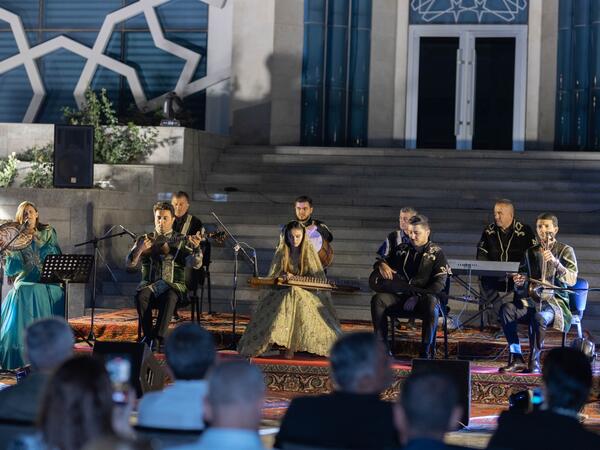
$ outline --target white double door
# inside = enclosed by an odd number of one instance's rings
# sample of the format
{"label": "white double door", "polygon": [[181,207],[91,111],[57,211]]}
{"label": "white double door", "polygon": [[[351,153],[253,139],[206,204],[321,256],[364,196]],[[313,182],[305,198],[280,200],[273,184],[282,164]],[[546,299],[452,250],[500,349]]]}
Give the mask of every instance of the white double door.
{"label": "white double door", "polygon": [[522,151],[524,147],[525,122],[527,53],[527,26],[461,25],[419,25],[410,27],[407,86],[406,148],[499,149]]}

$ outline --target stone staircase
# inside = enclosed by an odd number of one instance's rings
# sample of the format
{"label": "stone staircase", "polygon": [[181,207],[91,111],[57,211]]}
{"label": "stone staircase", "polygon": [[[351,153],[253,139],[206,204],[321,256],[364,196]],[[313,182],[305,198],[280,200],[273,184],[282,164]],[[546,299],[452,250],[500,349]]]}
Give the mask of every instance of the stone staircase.
{"label": "stone staircase", "polygon": [[[265,275],[278,237],[280,226],[293,218],[293,200],[297,195],[308,194],[315,200],[315,217],[325,221],[334,233],[335,260],[329,271],[331,278],[358,279],[364,288],[362,293],[333,295],[340,318],[348,319],[369,319],[369,292],[366,284],[378,246],[388,233],[396,227],[398,211],[401,206],[412,205],[431,219],[433,240],[442,245],[449,258],[472,259],[483,227],[492,220],[491,209],[495,199],[505,197],[515,201],[518,216],[532,226],[539,212],[550,211],[559,216],[561,240],[574,246],[579,261],[580,275],[589,280],[592,286],[600,286],[600,241],[597,225],[600,221],[600,154],[553,152],[453,151],[356,148],[264,147],[234,146],[223,150],[212,170],[194,190],[191,210],[209,225],[215,222],[210,213],[214,211],[238,238],[257,249],[260,273]],[[213,246],[212,284],[213,310],[228,311],[231,295],[233,252],[231,248]],[[103,282],[98,306],[109,308],[131,306],[137,277],[117,270],[118,284],[108,281]],[[252,268],[242,261],[237,297],[239,312],[249,313],[259,292],[247,287],[245,282]],[[600,333],[600,295],[591,292],[583,326]],[[464,320],[476,306],[463,302],[451,302],[452,313]],[[464,290],[453,287],[453,294],[463,294]]]}

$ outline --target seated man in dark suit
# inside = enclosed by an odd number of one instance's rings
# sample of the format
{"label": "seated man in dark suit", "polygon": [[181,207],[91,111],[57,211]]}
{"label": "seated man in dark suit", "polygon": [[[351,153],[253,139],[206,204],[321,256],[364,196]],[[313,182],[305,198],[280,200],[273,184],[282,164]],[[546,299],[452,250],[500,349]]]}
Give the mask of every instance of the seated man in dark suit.
{"label": "seated man in dark suit", "polygon": [[32,373],[17,384],[4,389],[0,393],[0,420],[5,419],[32,423],[37,419],[38,409],[45,386],[51,372],[73,355],[74,338],[70,327],[62,318],[54,317],[39,320],[29,325],[26,330],[25,337],[26,359],[31,365]]}
{"label": "seated man in dark suit", "polygon": [[489,442],[488,449],[499,449],[529,450],[534,448],[548,450],[561,449],[600,449],[600,435],[594,433],[585,429],[578,419],[578,414],[588,400],[592,384],[592,373],[591,366],[585,355],[578,350],[569,348],[555,348],[549,352],[544,362],[542,374],[546,395],[544,409],[528,413],[510,411],[502,412],[498,422],[498,428]]}
{"label": "seated man in dark suit", "polygon": [[314,397],[299,397],[292,401],[283,420],[275,442],[275,448],[285,448],[286,443],[293,444],[350,449],[380,449],[398,446],[398,435],[393,423],[392,404],[379,399],[379,394],[390,384],[392,377],[390,361],[383,343],[373,333],[352,333],[342,337],[333,345],[330,356],[332,377],[335,383],[335,390],[331,394]]}
{"label": "seated man in dark suit", "polygon": [[444,435],[449,431],[456,429],[463,411],[459,405],[457,388],[453,380],[443,374],[432,372],[410,374],[402,386],[399,400],[394,407],[395,424],[400,431],[405,450],[427,450],[464,449],[465,447],[449,445],[444,443]]}

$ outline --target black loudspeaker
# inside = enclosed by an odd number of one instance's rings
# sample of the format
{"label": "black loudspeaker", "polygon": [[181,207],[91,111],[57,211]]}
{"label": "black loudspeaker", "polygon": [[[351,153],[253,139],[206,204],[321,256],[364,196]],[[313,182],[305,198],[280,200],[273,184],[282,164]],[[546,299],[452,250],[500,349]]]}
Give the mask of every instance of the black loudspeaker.
{"label": "black loudspeaker", "polygon": [[53,183],[54,187],[67,188],[89,188],[93,187],[94,126],[86,126],[55,125],[54,144],[54,166]]}
{"label": "black loudspeaker", "polygon": [[458,390],[459,402],[463,411],[461,422],[465,427],[468,426],[470,414],[471,396],[471,382],[470,361],[456,360],[442,360],[414,359],[412,362],[412,373],[419,373],[425,372],[430,373],[439,373],[444,374],[453,379]]}
{"label": "black loudspeaker", "polygon": [[102,358],[105,362],[112,358],[119,357],[129,360],[131,364],[130,383],[136,390],[138,398],[142,396],[145,392],[158,390],[162,389],[165,383],[166,373],[155,358],[149,347],[143,343],[131,342],[105,341],[96,341],[93,350],[94,355]]}

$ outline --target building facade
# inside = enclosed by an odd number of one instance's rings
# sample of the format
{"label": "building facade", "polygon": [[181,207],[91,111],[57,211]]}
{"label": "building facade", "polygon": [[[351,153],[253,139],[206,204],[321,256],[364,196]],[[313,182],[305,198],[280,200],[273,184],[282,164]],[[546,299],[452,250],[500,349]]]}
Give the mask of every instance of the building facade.
{"label": "building facade", "polygon": [[121,112],[132,106],[145,111],[159,108],[165,94],[173,90],[185,99],[186,108],[196,119],[195,126],[223,134],[231,134],[236,142],[250,144],[333,146],[381,146],[414,148],[501,149],[518,151],[543,149],[600,150],[600,46],[600,0],[156,0],[126,1],[2,0],[0,8],[0,121],[59,121],[60,107],[80,103],[84,87],[106,88]]}

